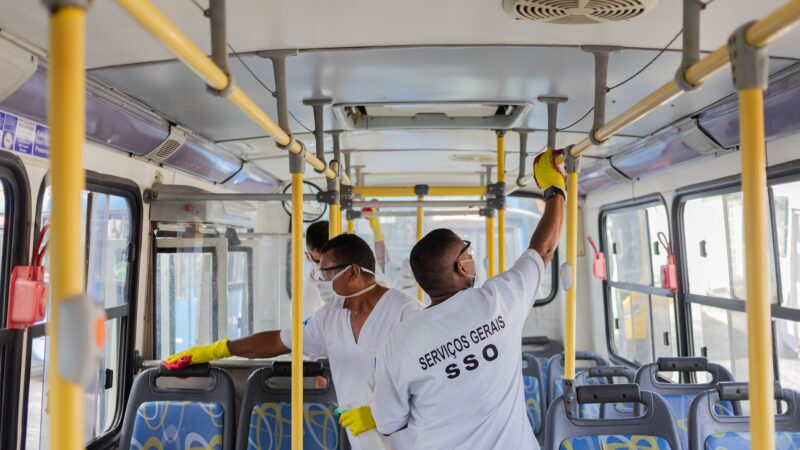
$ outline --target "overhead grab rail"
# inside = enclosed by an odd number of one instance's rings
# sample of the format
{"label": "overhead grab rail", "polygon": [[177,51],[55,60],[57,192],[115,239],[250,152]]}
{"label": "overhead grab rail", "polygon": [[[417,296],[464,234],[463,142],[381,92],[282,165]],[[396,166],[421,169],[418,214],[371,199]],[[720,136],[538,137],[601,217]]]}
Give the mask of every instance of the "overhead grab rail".
{"label": "overhead grab rail", "polygon": [[[230,77],[192,42],[148,0],[116,0],[119,5],[144,28],[165,45],[177,58],[183,62],[211,88],[223,92],[229,87]],[[322,173],[329,179],[337,179],[337,174],[322,161],[306,150],[302,143],[294,139],[277,124],[237,86],[233,85],[225,98],[237,107],[268,133],[276,142],[279,147],[287,149],[291,154],[302,154],[305,160],[316,170]],[[343,173],[342,184],[351,185],[349,177]]]}
{"label": "overhead grab rail", "polygon": [[[365,186],[359,185],[352,188],[353,194],[358,195],[372,197],[417,197],[417,186]],[[428,191],[427,196],[482,196],[486,194],[487,190],[486,186],[428,186]]]}
{"label": "overhead grab rail", "polygon": [[[657,89],[595,131],[593,136],[597,141],[602,142],[607,140],[645,116],[650,112],[685,92],[677,82],[673,79]],[[767,16],[753,23],[748,29],[746,35],[746,41],[751,45],[757,48],[764,47],[776,39],[800,20],[800,0],[791,0]],[[683,71],[686,82],[696,87],[730,63],[727,47],[721,46]],[[591,140],[587,137],[572,147],[569,154],[576,158],[593,147]],[[518,179],[518,185],[525,186],[533,182],[533,174],[529,174]],[[516,187],[508,191],[519,189]]]}

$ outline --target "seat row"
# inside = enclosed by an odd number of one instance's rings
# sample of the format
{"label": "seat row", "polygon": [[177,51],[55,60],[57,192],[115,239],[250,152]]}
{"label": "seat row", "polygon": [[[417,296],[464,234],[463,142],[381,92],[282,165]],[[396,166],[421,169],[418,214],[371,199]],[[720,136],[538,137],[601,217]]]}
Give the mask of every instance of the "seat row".
{"label": "seat row", "polygon": [[[172,372],[161,367],[148,369],[137,377],[132,388],[123,423],[120,441],[120,449],[175,448],[235,449],[291,449],[291,393],[287,382],[292,373],[289,362],[274,362],[270,366],[255,370],[247,379],[237,421],[233,381],[226,371],[206,365],[191,366],[184,370]],[[304,362],[304,450],[350,449],[346,434],[340,426],[336,412],[336,397],[329,367],[322,362]]]}
{"label": "seat row", "polygon": [[[568,450],[614,448],[659,449],[728,449],[750,449],[749,417],[741,415],[741,403],[749,399],[747,383],[736,383],[728,370],[703,358],[661,358],[656,362],[642,366],[636,373],[626,367],[608,366],[604,358],[590,352],[576,352],[577,359],[594,366],[577,368],[574,396],[567,402],[563,395],[563,355],[558,345],[545,342],[543,338],[527,338],[528,342],[523,341],[523,375],[529,418],[534,431],[546,450]],[[776,398],[783,403],[782,413],[776,416],[776,449],[800,449],[800,395],[793,391],[776,386]],[[705,372],[709,381],[702,383],[673,383],[662,375],[667,372],[678,373],[683,381],[696,378],[698,373]]]}

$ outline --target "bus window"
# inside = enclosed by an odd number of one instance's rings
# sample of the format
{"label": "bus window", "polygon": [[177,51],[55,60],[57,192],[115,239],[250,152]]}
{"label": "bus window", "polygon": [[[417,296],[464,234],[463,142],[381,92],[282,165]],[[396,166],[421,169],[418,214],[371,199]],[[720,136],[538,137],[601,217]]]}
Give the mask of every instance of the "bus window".
{"label": "bus window", "polygon": [[615,355],[637,364],[650,362],[661,356],[677,356],[677,325],[674,296],[670,291],[661,287],[660,267],[667,263],[667,252],[658,241],[658,233],[670,236],[666,208],[660,198],[633,205],[612,205],[602,213],[603,243],[607,255],[608,276],[606,298],[610,316],[610,347]]}
{"label": "bus window", "polygon": [[[106,341],[104,355],[97,377],[87,386],[85,395],[86,419],[84,433],[87,444],[113,429],[121,419],[121,414],[125,380],[121,373],[127,345],[132,345],[127,336],[130,307],[128,303],[132,296],[132,263],[135,253],[134,200],[126,195],[107,192],[99,185],[97,189],[89,183],[90,187],[82,195],[82,213],[84,224],[80,238],[86,251],[84,258],[85,276],[85,288],[88,295],[106,307]],[[32,347],[27,422],[26,449],[46,448],[48,444],[45,408],[48,351],[42,325],[33,329],[34,337]],[[51,207],[50,187],[46,186],[41,197],[39,228],[49,222]],[[49,258],[45,257],[46,278],[49,278]]]}
{"label": "bus window", "polygon": [[780,268],[780,307],[775,309],[774,334],[780,379],[783,385],[792,389],[800,389],[800,322],[798,322],[800,309],[800,180],[773,184],[771,188],[773,203],[773,220],[777,245],[776,250]]}
{"label": "bus window", "polygon": [[[154,281],[155,285],[155,358],[161,359],[194,346],[225,338],[236,339],[259,331],[283,328],[290,323],[290,295],[285,282],[286,268],[285,262],[287,234],[254,233],[248,228],[236,228],[207,224],[197,230],[193,224],[158,222],[155,242],[156,252]],[[235,230],[235,239],[228,239],[229,230]],[[258,308],[253,305],[258,298]]]}
{"label": "bus window", "polygon": [[[506,203],[506,268],[509,268],[528,246],[531,237],[544,211],[544,203],[538,196],[507,196]],[[488,262],[486,255],[485,219],[476,213],[458,215],[425,215],[424,228],[425,233],[438,228],[450,228],[463,238],[472,242],[470,249],[477,264],[477,283],[480,284],[487,279]],[[380,217],[380,222],[386,239],[385,243],[388,257],[397,264],[408,258],[411,250],[416,242],[416,222],[415,211],[409,208],[399,209],[381,208],[387,215]],[[555,297],[556,293],[553,282],[553,275],[557,269],[558,264],[554,262],[548,268],[548,275],[543,278],[535,306],[540,306],[547,303]],[[367,221],[363,219],[356,221],[355,233],[371,244],[373,243],[372,232]],[[447,211],[441,208],[428,208],[432,211]],[[393,200],[414,200],[414,198],[397,198]],[[458,198],[447,198],[452,201]]]}
{"label": "bus window", "polygon": [[[683,203],[682,214],[684,267],[680,268],[688,281],[688,291],[685,295],[689,305],[692,343],[690,347],[696,356],[706,355],[710,360],[729,368],[738,381],[746,381],[748,377],[747,356],[747,328],[744,310],[746,293],[745,278],[745,262],[742,221],[742,196],[741,191],[726,192],[690,198]],[[769,243],[770,285],[770,303],[778,303],[777,280],[774,269],[773,247],[771,239]]]}

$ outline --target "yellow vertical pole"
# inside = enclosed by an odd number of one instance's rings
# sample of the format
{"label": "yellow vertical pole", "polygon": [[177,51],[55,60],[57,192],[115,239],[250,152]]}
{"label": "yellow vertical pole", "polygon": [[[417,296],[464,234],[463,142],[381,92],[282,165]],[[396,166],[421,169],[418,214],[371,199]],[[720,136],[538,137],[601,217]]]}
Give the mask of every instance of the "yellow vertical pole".
{"label": "yellow vertical pole", "polygon": [[[505,209],[504,207],[498,210],[498,263],[499,273],[505,272]],[[504,143],[505,131],[497,131],[497,179],[498,183],[505,183],[505,148]]]}
{"label": "yellow vertical pole", "polygon": [[[416,236],[417,242],[423,238],[424,230],[424,210],[422,206],[416,207]],[[422,302],[424,298],[422,288],[417,284],[417,297],[420,302]],[[418,195],[418,201],[423,201],[423,197]]]}
{"label": "yellow vertical pole", "polygon": [[354,220],[350,219],[347,222],[347,226],[348,234],[355,234],[354,231],[355,225]]}
{"label": "yellow vertical pole", "polygon": [[[52,195],[51,238],[51,283],[52,303],[46,332],[50,338],[48,370],[48,412],[50,428],[50,449],[84,449],[84,387],[64,379],[59,370],[59,355],[63,352],[81,352],[87,349],[61,349],[59,337],[59,307],[66,299],[84,293],[82,255],[79,237],[81,233],[81,197],[84,186],[83,155],[85,124],[85,11],[77,6],[55,7],[50,16],[49,94],[49,122],[52,142],[50,155]],[[70,324],[78,328],[90,324]]]}
{"label": "yellow vertical pole", "polygon": [[[292,375],[291,382],[291,417],[292,421],[291,440],[292,450],[303,450],[303,425],[304,421],[303,408],[303,347],[302,304],[303,296],[302,275],[303,241],[302,237],[303,217],[302,213],[303,203],[303,173],[292,173],[292,294],[292,337],[291,360]],[[329,235],[332,228],[329,222]]]}
{"label": "yellow vertical pole", "polygon": [[330,204],[329,207],[329,239],[332,239],[340,234],[339,230],[338,221],[341,215],[340,212],[340,206],[337,204]]}
{"label": "yellow vertical pole", "polygon": [[765,139],[764,130],[763,93],[761,88],[738,89],[741,152],[742,162],[743,219],[744,231],[746,282],[746,307],[748,330],[749,385],[751,412],[750,417],[753,448],[774,449],[774,418],[775,414],[773,360],[769,295],[769,284],[768,243],[769,237]]}
{"label": "yellow vertical pole", "polygon": [[487,278],[491,278],[496,274],[495,269],[495,254],[494,231],[494,216],[487,216],[485,220],[486,230],[485,229],[486,237],[486,249],[487,253],[486,257],[488,261]]}
{"label": "yellow vertical pole", "polygon": [[565,321],[565,368],[564,379],[569,380],[575,380],[575,348],[576,326],[576,294],[577,288],[576,284],[577,252],[578,186],[578,172],[567,173],[567,250],[566,261],[571,270],[569,288],[566,292]]}

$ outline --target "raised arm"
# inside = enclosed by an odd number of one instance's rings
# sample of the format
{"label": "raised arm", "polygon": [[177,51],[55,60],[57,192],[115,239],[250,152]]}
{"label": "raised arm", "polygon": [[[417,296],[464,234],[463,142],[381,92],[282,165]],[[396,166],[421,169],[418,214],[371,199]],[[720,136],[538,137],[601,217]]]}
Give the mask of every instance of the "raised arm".
{"label": "raised arm", "polygon": [[374,250],[377,264],[381,271],[385,272],[386,258],[385,239],[378,216],[373,216],[368,218],[370,226],[373,232],[374,240]]}
{"label": "raised arm", "polygon": [[220,340],[209,345],[196,346],[182,352],[172,355],[165,359],[166,366],[171,369],[178,369],[193,364],[201,364],[216,360],[234,356],[250,358],[269,358],[288,353],[290,349],[285,346],[280,337],[280,331],[264,331],[236,340]]}
{"label": "raised arm", "polygon": [[563,175],[556,163],[555,157],[558,153],[549,148],[544,152],[538,155],[534,161],[534,176],[536,183],[545,193],[546,201],[544,213],[531,238],[529,248],[537,251],[546,266],[551,261],[558,244],[560,237],[563,219],[566,190]]}

